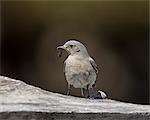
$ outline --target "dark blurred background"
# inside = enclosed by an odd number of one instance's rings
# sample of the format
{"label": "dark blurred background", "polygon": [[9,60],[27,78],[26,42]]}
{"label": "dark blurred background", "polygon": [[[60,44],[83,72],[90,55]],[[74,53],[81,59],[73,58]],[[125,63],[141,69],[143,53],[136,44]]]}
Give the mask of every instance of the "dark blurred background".
{"label": "dark blurred background", "polygon": [[[65,43],[66,40],[74,38],[78,39],[86,45],[90,54],[95,60],[100,70],[96,84],[98,89],[105,91],[108,94],[109,98],[130,102],[142,104],[149,104],[149,85],[148,70],[149,66],[148,62],[149,30],[149,4],[147,0],[140,1],[135,1],[75,1],[24,1],[1,1],[1,47],[0,45],[1,53],[1,74],[13,78],[20,79],[25,82],[42,88],[51,91],[65,94],[67,89],[67,84],[63,72],[63,62],[66,56],[65,53],[62,58],[58,58],[56,52],[56,47]],[[80,96],[80,89],[73,89],[71,95]]]}

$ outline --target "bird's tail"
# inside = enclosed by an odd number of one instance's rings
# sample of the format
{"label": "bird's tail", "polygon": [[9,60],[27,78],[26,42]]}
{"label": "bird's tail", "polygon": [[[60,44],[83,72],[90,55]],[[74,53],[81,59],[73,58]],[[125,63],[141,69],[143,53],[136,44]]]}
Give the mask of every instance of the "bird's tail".
{"label": "bird's tail", "polygon": [[89,90],[84,88],[81,88],[81,92],[82,96],[86,97],[87,99],[89,96]]}

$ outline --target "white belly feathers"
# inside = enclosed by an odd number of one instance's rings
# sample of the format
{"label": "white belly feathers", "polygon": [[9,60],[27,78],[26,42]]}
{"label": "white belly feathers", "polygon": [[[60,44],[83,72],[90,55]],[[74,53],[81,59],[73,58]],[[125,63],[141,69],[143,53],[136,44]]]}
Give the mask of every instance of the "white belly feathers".
{"label": "white belly feathers", "polygon": [[88,84],[91,89],[92,86],[95,82],[96,78],[96,74],[93,68],[88,60],[84,59],[77,59],[73,58],[72,60],[72,56],[69,56],[66,60],[65,70],[65,74],[67,82],[72,85],[76,88],[86,88],[86,87]]}

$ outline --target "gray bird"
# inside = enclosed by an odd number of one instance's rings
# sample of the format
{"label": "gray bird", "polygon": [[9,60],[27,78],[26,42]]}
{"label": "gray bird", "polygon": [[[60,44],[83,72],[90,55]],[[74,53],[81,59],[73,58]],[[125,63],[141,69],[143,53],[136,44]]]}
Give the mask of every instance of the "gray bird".
{"label": "gray bird", "polygon": [[71,94],[70,93],[71,87],[72,86],[75,88],[81,88],[81,92],[82,96],[86,97],[90,97],[89,92],[89,91],[95,84],[96,79],[98,71],[98,68],[94,60],[90,57],[86,48],[82,43],[74,39],[71,39],[68,41],[62,46],[57,47],[57,48],[59,51],[59,56],[61,56],[61,54],[60,50],[62,49],[68,52],[68,56],[64,63],[64,71],[65,75],[68,85],[67,95]]}

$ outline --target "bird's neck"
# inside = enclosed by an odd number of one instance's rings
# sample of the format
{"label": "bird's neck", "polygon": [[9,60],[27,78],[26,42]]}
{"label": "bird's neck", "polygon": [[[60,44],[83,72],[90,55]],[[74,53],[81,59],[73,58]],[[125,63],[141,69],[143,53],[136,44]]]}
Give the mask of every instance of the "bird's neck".
{"label": "bird's neck", "polygon": [[68,59],[70,59],[83,60],[88,58],[90,56],[80,55],[76,54],[74,55],[70,55],[69,54]]}

